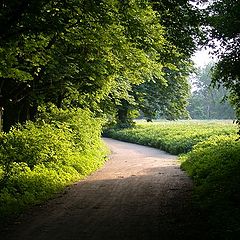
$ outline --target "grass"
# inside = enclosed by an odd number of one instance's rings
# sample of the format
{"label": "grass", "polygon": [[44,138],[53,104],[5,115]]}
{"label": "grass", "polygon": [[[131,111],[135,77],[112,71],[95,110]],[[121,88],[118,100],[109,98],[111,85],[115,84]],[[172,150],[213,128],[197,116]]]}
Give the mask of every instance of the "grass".
{"label": "grass", "polygon": [[200,212],[204,214],[210,230],[209,235],[210,239],[240,239],[240,145],[240,141],[238,141],[237,128],[231,121],[184,121],[170,122],[162,121],[149,123],[138,121],[135,127],[130,129],[109,129],[105,134],[114,138],[158,148],[174,154],[178,154],[182,163],[181,166],[194,181],[194,200]]}

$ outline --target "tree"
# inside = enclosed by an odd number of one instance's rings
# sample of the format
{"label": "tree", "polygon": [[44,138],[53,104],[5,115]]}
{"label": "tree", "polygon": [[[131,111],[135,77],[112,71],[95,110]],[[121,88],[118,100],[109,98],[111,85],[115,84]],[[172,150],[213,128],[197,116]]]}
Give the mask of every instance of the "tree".
{"label": "tree", "polygon": [[157,80],[143,83],[135,88],[135,94],[137,102],[139,109],[143,114],[143,116],[149,119],[153,119],[157,117],[163,117],[170,120],[173,120],[181,118],[187,118],[188,116],[186,109],[187,103],[187,99],[189,96],[189,92],[188,75],[191,70],[191,64],[183,61],[175,70],[169,69],[165,69],[165,73],[164,77],[166,81],[163,84]]}
{"label": "tree", "polygon": [[[186,1],[163,1],[129,0],[125,1],[115,0],[49,0],[25,0],[21,2],[14,0],[10,1],[3,1],[0,13],[1,34],[0,39],[0,74],[1,106],[4,110],[4,130],[7,130],[16,122],[34,118],[38,106],[47,102],[51,102],[62,108],[73,107],[89,108],[97,114],[114,114],[123,119],[120,113],[123,108],[146,110],[150,102],[155,99],[153,111],[162,111],[171,118],[179,117],[185,105],[187,92],[186,81],[186,71],[189,65],[189,57],[195,49],[195,37],[199,32],[198,23],[200,14]],[[155,97],[149,96],[150,91]],[[157,93],[152,91],[156,89]]]}
{"label": "tree", "polygon": [[[34,116],[38,105],[50,101],[61,107],[68,106],[88,107],[95,111],[99,111],[100,102],[111,97],[112,101],[118,101],[127,96],[132,85],[139,84],[154,77],[161,79],[164,62],[160,59],[165,47],[169,45],[164,36],[164,29],[158,22],[158,18],[147,1],[119,1],[115,0],[89,1],[82,0],[64,1],[44,1],[26,0],[21,3],[17,1],[3,3],[1,11],[1,27],[6,19],[6,27],[1,29],[1,48],[0,55],[1,65],[0,70],[2,102],[4,109],[4,129],[8,130],[15,121],[23,121],[30,117]],[[17,95],[8,95],[12,88],[16,88]],[[11,17],[14,12],[15,16]]]}
{"label": "tree", "polygon": [[197,40],[201,40],[202,35],[199,26],[200,20],[201,18],[200,11],[189,2],[191,1],[158,1],[154,0],[149,2],[151,2],[154,10],[159,13],[158,17],[161,25],[163,25],[166,32],[165,36],[169,43],[168,51],[161,53],[161,58],[166,63],[163,69],[163,74],[164,82],[154,78],[150,81],[146,81],[138,86],[134,86],[131,92],[132,97],[129,102],[119,106],[120,115],[125,115],[126,122],[122,121],[125,117],[121,116],[120,125],[125,125],[131,120],[127,118],[128,112],[130,112],[134,109],[141,111],[146,118],[154,118],[158,113],[169,119],[176,119],[182,117],[187,117],[186,108],[189,91],[187,80],[189,73],[192,71],[190,57],[196,49],[197,44]]}
{"label": "tree", "polygon": [[189,103],[188,110],[192,119],[234,119],[234,110],[230,105],[226,98],[229,93],[223,86],[219,86],[218,88],[211,86],[212,78],[211,73],[214,66],[213,62],[209,64],[202,68],[198,69],[197,73],[193,79],[192,83],[194,91],[193,91],[190,100],[189,98]]}
{"label": "tree", "polygon": [[[228,88],[231,94],[231,101],[234,105],[238,119],[240,116],[240,69],[239,67],[240,63],[240,39],[239,35],[240,29],[240,18],[239,14],[240,8],[240,2],[235,0],[236,1],[224,0],[216,0],[211,2],[205,11],[206,16],[204,24],[208,26],[207,31],[209,40],[208,45],[213,46],[213,53],[218,56],[219,61],[216,65],[214,70],[213,81],[216,85],[221,84]],[[216,39],[219,44],[215,45]],[[217,46],[220,44],[220,47]]]}
{"label": "tree", "polygon": [[167,38],[173,45],[177,47],[177,50],[189,60],[189,59],[196,49],[198,44],[202,42],[205,36],[200,27],[200,23],[202,22],[202,12],[196,7],[191,3],[196,1],[182,0],[151,0],[153,5],[153,9],[159,12],[160,18],[160,23],[166,28],[167,34]]}

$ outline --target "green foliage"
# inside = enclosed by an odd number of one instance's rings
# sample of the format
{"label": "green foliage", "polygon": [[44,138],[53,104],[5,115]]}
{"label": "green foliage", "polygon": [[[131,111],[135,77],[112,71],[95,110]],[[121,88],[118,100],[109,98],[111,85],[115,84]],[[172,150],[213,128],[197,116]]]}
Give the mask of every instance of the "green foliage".
{"label": "green foliage", "polygon": [[47,108],[42,107],[37,122],[35,123],[29,121],[25,123],[27,124],[14,126],[9,133],[2,133],[0,137],[0,184],[0,208],[1,216],[5,217],[20,210],[28,205],[40,202],[50,197],[68,184],[80,179],[95,170],[102,165],[105,159],[107,152],[106,148],[100,138],[103,119],[98,119],[93,117],[90,111],[81,109],[65,110],[60,110],[50,104]]}
{"label": "green foliage", "polygon": [[180,53],[186,56],[190,57],[196,48],[196,42],[197,38],[200,41],[203,36],[199,27],[199,23],[201,19],[201,11],[197,8],[192,5],[191,1],[185,0],[170,0],[172,1],[166,0],[151,0],[153,7],[153,9],[159,12],[160,16],[160,22],[167,30],[167,39],[176,46]]}
{"label": "green foliage", "polygon": [[191,63],[184,61],[180,62],[182,63],[175,63],[175,69],[169,68],[165,69],[164,76],[165,82],[160,81],[156,78],[151,81],[147,81],[133,88],[133,92],[132,94],[135,100],[133,107],[137,109],[142,113],[145,118],[154,119],[158,116],[165,117],[166,119],[170,119],[189,118],[186,109],[187,103],[187,99],[189,95],[188,75],[191,70]]}
{"label": "green foliage", "polygon": [[[188,89],[186,77],[189,71],[189,58],[195,47],[195,36],[198,32],[198,13],[188,1],[171,1],[129,0],[124,1],[116,0],[78,0],[64,1],[28,0],[21,2],[14,0],[10,2],[5,2],[0,10],[0,92],[0,107],[4,107],[4,131],[8,131],[13,124],[34,118],[38,106],[50,101],[60,107],[75,107],[88,108],[100,114],[114,115],[121,105],[122,100],[128,101],[131,112],[134,108],[143,112],[148,115],[160,111],[174,119],[179,117],[185,108]],[[150,113],[146,113],[150,102],[156,98],[154,106]],[[147,83],[137,90],[139,94],[135,94],[138,84]]]}
{"label": "green foliage", "polygon": [[200,34],[198,22],[199,24],[200,16],[199,11],[190,4],[189,1],[155,1],[150,1],[153,9],[159,13],[158,18],[161,25],[164,26],[164,38],[168,41],[168,45],[163,50],[159,51],[159,61],[163,64],[162,75],[153,77],[152,79],[147,79],[139,85],[136,85],[129,89],[129,93],[132,98],[128,100],[128,104],[125,103],[120,106],[117,105],[118,112],[117,117],[119,117],[118,122],[123,126],[129,126],[128,122],[132,120],[127,118],[128,113],[125,113],[125,123],[123,118],[122,110],[125,106],[125,111],[130,111],[133,109],[137,109],[145,118],[153,119],[160,115],[168,119],[184,119],[189,118],[186,109],[187,103],[187,99],[189,95],[189,86],[187,78],[192,69],[192,65],[189,59],[191,55],[196,47],[196,35]]}
{"label": "green foliage", "polygon": [[237,239],[240,235],[240,204],[239,206],[240,198],[239,188],[240,186],[240,174],[239,170],[240,166],[240,142],[236,141],[237,135],[230,136],[215,136],[194,146],[193,150],[180,158],[183,161],[182,166],[193,179],[195,183],[195,198],[201,208],[209,217],[209,224],[211,227],[213,239]]}
{"label": "green foliage", "polygon": [[[0,157],[2,165],[7,169],[10,167],[11,163],[18,163],[25,162],[32,169],[35,165],[46,162],[47,163],[49,162],[64,161],[64,158],[70,154],[72,150],[71,139],[69,134],[65,134],[68,133],[62,129],[58,129],[48,124],[43,124],[42,126],[38,126],[32,122],[28,122],[23,126],[20,125],[15,127],[8,133],[3,135],[1,139],[1,153]],[[63,155],[63,152],[67,149],[69,149],[67,153]]]}
{"label": "green foliage", "polygon": [[102,144],[100,139],[101,135],[102,127],[105,121],[101,118],[94,117],[94,115],[87,109],[83,110],[79,108],[69,109],[71,110],[65,109],[60,109],[56,108],[53,104],[49,104],[45,107],[39,107],[38,120],[36,121],[40,124],[41,122],[48,123],[57,127],[61,127],[64,129],[69,131],[73,140],[75,148],[77,146],[80,151],[86,152],[90,151],[93,146],[97,148]]}
{"label": "green foliage", "polygon": [[[208,44],[212,49],[213,54],[218,57],[218,61],[214,69],[213,81],[214,81],[216,85],[221,84],[228,88],[231,94],[231,100],[234,105],[238,119],[240,118],[240,81],[239,83],[240,75],[240,67],[239,69],[240,60],[239,56],[240,52],[240,40],[239,36],[240,28],[239,20],[240,22],[240,17],[239,13],[240,9],[240,1],[222,0],[216,1],[211,1],[207,8],[205,12],[205,20],[204,24],[209,26],[206,29],[208,37]],[[218,44],[215,44],[217,40]],[[211,31],[208,30],[211,28]]]}
{"label": "green foliage", "polygon": [[106,135],[114,138],[137,143],[158,148],[174,154],[186,153],[191,150],[194,145],[214,135],[219,135],[224,134],[228,135],[236,133],[236,129],[231,123],[227,123],[219,121],[212,121],[207,122],[195,121],[186,121],[172,122],[162,121],[164,122],[144,123],[137,123],[134,128],[126,129],[110,129],[105,132]]}
{"label": "green foliage", "polygon": [[1,187],[0,196],[0,203],[1,221],[10,216],[14,214],[18,213],[28,206],[34,204],[40,203],[49,198],[53,196],[53,194],[58,192],[62,190],[66,185],[81,178],[82,177],[74,168],[65,166],[61,166],[60,164],[55,164],[51,167],[49,166],[47,167],[41,164],[36,165],[32,171],[25,163],[15,163],[13,167],[10,175],[7,182]]}
{"label": "green foliage", "polygon": [[[155,77],[164,82],[162,68],[168,65],[168,57],[163,59],[163,55],[176,55],[176,49],[164,38],[165,30],[159,22],[158,15],[147,1],[142,1],[94,0],[76,0],[64,2],[58,1],[43,1],[28,0],[21,4],[17,1],[6,3],[0,11],[0,26],[4,25],[0,39],[0,85],[2,104],[5,110],[4,117],[4,126],[14,114],[14,122],[22,122],[26,120],[32,107],[36,108],[43,103],[52,102],[59,107],[75,107],[88,108],[96,112],[101,112],[100,103],[104,101],[116,102],[130,97],[130,92],[133,86]],[[19,118],[19,112],[23,112],[23,119]],[[15,107],[19,110],[14,109],[9,113],[8,109]],[[8,125],[5,130],[10,130]]]}

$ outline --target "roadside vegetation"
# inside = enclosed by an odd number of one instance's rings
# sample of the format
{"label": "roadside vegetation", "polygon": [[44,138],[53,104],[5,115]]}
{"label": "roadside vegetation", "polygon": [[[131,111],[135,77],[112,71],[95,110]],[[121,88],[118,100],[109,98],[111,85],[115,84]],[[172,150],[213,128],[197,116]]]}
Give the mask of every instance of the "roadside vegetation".
{"label": "roadside vegetation", "polygon": [[164,121],[149,123],[145,123],[140,121],[134,126],[136,127],[122,129],[114,128],[106,130],[105,134],[116,139],[132,142],[153,147],[155,147],[173,154],[180,154],[189,152],[196,144],[205,140],[212,136],[219,135],[229,135],[236,134],[236,128],[231,121],[179,121],[175,122],[169,121]]}
{"label": "roadside vegetation", "polygon": [[107,153],[107,149],[101,140],[101,131],[103,120],[92,117],[89,111],[80,109],[74,110],[59,110],[51,105],[47,108],[42,108],[36,122],[29,121],[24,124],[15,126],[7,133],[2,133],[0,137],[0,211],[1,221],[12,215],[20,212],[25,208],[30,205],[39,203],[51,197],[69,184],[82,178],[98,168],[104,163]]}
{"label": "roadside vegetation", "polygon": [[161,122],[148,123],[138,122],[135,127],[127,129],[115,129],[107,130],[105,134],[113,138],[154,147],[161,149],[174,154],[178,154],[181,161],[181,166],[192,178],[195,184],[194,195],[195,202],[200,211],[206,218],[210,228],[209,237],[213,239],[236,239],[240,234],[240,195],[239,191],[240,183],[240,142],[238,141],[237,128],[229,121],[187,121],[171,122],[159,121]]}
{"label": "roadside vegetation", "polygon": [[[39,202],[47,198],[64,186],[88,174],[104,162],[105,151],[100,138],[103,123],[102,119],[106,119],[108,125],[116,124],[121,127],[130,127],[138,112],[150,120],[160,116],[170,120],[185,119],[189,117],[205,119],[235,116],[240,127],[240,60],[239,21],[240,2],[227,0],[216,1],[138,0],[74,0],[68,1],[44,0],[2,1],[0,11],[0,132],[0,199],[0,215],[6,216],[30,204]],[[112,130],[107,133],[113,137],[156,147],[175,154],[186,153],[184,167],[195,179],[196,173],[195,168],[208,167],[212,172],[216,172],[212,165],[221,166],[227,172],[234,157],[223,161],[222,155],[215,159],[218,147],[212,137],[216,136],[226,138],[226,142],[217,153],[231,151],[226,147],[240,144],[234,141],[236,130],[230,125],[187,125],[162,123],[148,126],[138,125],[134,129]],[[211,80],[208,68],[200,70],[197,75],[196,89],[190,97],[189,75],[194,71],[191,57],[199,47],[209,47],[219,60],[211,70]],[[211,155],[194,159],[204,141],[210,141],[209,148],[202,148]],[[228,103],[223,106],[221,98],[227,94],[233,109]],[[208,84],[218,87],[218,91],[210,91]],[[235,232],[240,229],[236,227],[226,232]],[[234,156],[239,160],[239,155],[236,151]],[[196,180],[196,184],[203,186],[201,182]],[[237,176],[234,183],[238,184]],[[208,189],[208,183],[203,187]],[[205,158],[212,159],[205,162]],[[233,173],[229,179],[237,174]]]}
{"label": "roadside vegetation", "polygon": [[165,1],[160,2],[140,0],[123,1],[115,0],[73,0],[69,1],[43,0],[28,0],[24,1],[13,0],[1,2],[0,15],[0,132],[0,193],[0,216],[6,216],[19,211],[29,205],[41,202],[50,197],[68,184],[85,176],[99,167],[104,161],[106,152],[100,138],[104,118],[108,123],[117,122],[123,125],[131,123],[129,116],[133,111],[147,110],[155,98],[156,109],[161,109],[170,117],[175,119],[185,114],[189,89],[188,77],[193,68],[193,63],[189,60],[197,47],[196,42],[199,31],[200,11],[187,2]]}
{"label": "roadside vegetation", "polygon": [[210,235],[215,239],[239,239],[240,233],[240,195],[239,191],[240,185],[240,142],[236,140],[237,136],[233,135],[222,135],[210,137],[209,139],[199,143],[188,153],[180,157],[182,164],[182,168],[193,178],[195,185],[195,200],[201,210],[207,216],[209,227],[210,225],[212,231]]}

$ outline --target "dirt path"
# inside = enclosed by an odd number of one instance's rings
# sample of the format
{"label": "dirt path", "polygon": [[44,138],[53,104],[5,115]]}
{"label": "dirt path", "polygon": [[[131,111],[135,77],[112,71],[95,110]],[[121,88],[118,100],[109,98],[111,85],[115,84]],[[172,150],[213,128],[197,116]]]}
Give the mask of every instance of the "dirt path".
{"label": "dirt path", "polygon": [[27,240],[81,240],[94,240],[126,240],[185,239],[198,239],[199,234],[195,230],[197,223],[195,221],[196,217],[192,211],[190,200],[192,186],[192,182],[180,169],[175,156],[170,155],[156,149],[118,141],[110,139],[105,139],[112,151],[111,157],[104,167],[84,180],[68,188],[65,193],[41,206],[34,207],[32,210],[20,217],[20,219],[4,233],[1,234],[0,238],[4,240],[16,239]]}

